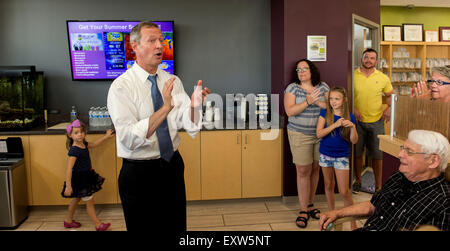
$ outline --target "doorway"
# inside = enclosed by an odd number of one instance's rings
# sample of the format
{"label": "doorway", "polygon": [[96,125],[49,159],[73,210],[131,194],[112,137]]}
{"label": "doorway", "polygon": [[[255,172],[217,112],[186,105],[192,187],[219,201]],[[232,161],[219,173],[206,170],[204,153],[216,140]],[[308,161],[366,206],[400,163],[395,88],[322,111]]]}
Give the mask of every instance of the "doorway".
{"label": "doorway", "polygon": [[[352,39],[353,43],[352,58],[352,69],[355,70],[359,65],[361,56],[363,51],[367,48],[373,48],[379,52],[380,46],[380,40],[379,25],[367,19],[354,14],[352,14]],[[353,82],[353,75],[352,77],[352,84]]]}
{"label": "doorway", "polygon": [[[368,48],[374,48],[380,56],[380,39],[379,24],[373,22],[367,19],[354,14],[352,14],[352,76],[350,85],[347,89],[351,91],[350,97],[352,97],[351,104],[351,110],[354,111],[354,105],[353,72],[359,67],[363,51]],[[362,179],[361,191],[365,192],[374,193],[375,191],[375,181],[372,168],[368,166],[370,162],[366,155],[363,160],[363,165],[361,173]],[[351,177],[350,182],[352,186],[355,179],[354,166],[354,154],[352,154],[351,169]]]}

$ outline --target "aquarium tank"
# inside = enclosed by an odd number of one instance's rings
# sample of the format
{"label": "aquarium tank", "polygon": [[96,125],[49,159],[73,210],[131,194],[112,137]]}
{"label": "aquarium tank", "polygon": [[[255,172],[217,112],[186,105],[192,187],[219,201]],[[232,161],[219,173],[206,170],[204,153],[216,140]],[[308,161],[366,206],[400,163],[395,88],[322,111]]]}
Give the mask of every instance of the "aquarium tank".
{"label": "aquarium tank", "polygon": [[28,130],[38,126],[44,125],[44,77],[43,72],[38,72],[35,70],[35,66],[0,66],[0,131],[24,130]]}

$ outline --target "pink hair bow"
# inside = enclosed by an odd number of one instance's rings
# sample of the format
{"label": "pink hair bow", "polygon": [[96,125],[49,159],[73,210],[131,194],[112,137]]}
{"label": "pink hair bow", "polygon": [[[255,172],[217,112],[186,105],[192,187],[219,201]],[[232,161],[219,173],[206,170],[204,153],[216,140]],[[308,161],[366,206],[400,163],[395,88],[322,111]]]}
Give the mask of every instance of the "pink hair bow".
{"label": "pink hair bow", "polygon": [[69,124],[66,128],[67,133],[70,134],[71,134],[71,132],[74,127],[76,128],[81,127],[81,122],[77,119],[78,120],[74,120],[70,126]]}

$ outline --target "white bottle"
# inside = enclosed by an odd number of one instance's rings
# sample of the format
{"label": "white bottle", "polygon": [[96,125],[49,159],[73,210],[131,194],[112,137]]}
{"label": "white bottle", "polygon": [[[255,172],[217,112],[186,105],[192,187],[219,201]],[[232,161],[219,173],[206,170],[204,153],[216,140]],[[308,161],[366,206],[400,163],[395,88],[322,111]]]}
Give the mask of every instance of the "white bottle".
{"label": "white bottle", "polygon": [[213,111],[211,107],[207,108],[206,107],[205,115],[205,119],[207,122],[211,122],[213,119]]}
{"label": "white bottle", "polygon": [[221,119],[221,113],[220,108],[216,107],[215,109],[214,107],[214,121],[220,121]]}
{"label": "white bottle", "polygon": [[109,112],[107,108],[105,112],[106,118],[106,126],[110,127],[112,124],[111,118]]}
{"label": "white bottle", "polygon": [[104,127],[108,126],[108,121],[107,108],[105,105],[103,108],[103,126],[106,126]]}
{"label": "white bottle", "polygon": [[102,107],[98,107],[98,126],[100,126],[100,127],[104,125],[103,120],[103,113],[104,115],[103,109]]}
{"label": "white bottle", "polygon": [[239,118],[245,122],[246,120],[246,98],[244,97],[242,97],[241,101],[241,105],[240,109],[241,107],[240,115],[242,116]]}
{"label": "white bottle", "polygon": [[77,120],[78,115],[76,110],[75,106],[72,106],[72,109],[70,115],[70,122],[72,122],[76,120]]}
{"label": "white bottle", "polygon": [[213,111],[211,105],[211,101],[207,101],[206,106],[205,116],[205,120],[208,122],[212,122],[213,118]]}
{"label": "white bottle", "polygon": [[93,127],[95,127],[99,126],[98,123],[98,113],[99,115],[98,107],[95,107],[93,110]]}
{"label": "white bottle", "polygon": [[93,113],[94,107],[90,107],[89,111],[88,115],[89,113],[89,126],[92,127],[94,126],[93,117],[94,119]]}
{"label": "white bottle", "polygon": [[100,110],[100,123],[99,123],[102,127],[106,125],[106,118],[105,111],[105,107],[101,107]]}

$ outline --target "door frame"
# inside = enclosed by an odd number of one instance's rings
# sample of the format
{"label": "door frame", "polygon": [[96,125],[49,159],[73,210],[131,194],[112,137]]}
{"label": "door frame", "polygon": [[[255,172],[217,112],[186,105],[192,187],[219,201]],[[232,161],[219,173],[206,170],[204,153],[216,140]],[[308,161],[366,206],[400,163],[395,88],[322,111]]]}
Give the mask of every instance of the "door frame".
{"label": "door frame", "polygon": [[[352,13],[352,37],[351,35],[352,40],[351,42],[352,50],[351,61],[352,59],[351,74],[351,80],[348,84],[352,86],[347,86],[347,90],[351,90],[351,110],[354,114],[354,83],[353,85],[354,78],[354,74],[355,65],[360,63],[355,61],[354,39],[355,33],[354,28],[355,24],[357,24],[369,28],[372,32],[371,31],[372,46],[378,53],[378,60],[380,56],[380,25],[370,20]],[[349,181],[350,189],[353,190],[352,184],[354,179],[354,147],[352,147],[352,152],[351,157],[352,159],[350,169],[350,177]]]}
{"label": "door frame", "polygon": [[380,25],[370,20],[352,13],[352,69],[351,79],[352,101],[352,112],[354,111],[354,107],[353,102],[354,98],[353,83],[353,69],[355,69],[355,64],[357,64],[360,62],[355,62],[354,57],[354,38],[355,34],[354,29],[354,25],[356,24],[367,27],[372,30],[375,30],[372,34],[372,48],[374,48],[378,53],[378,58],[380,55],[380,34],[379,29],[380,31]]}

